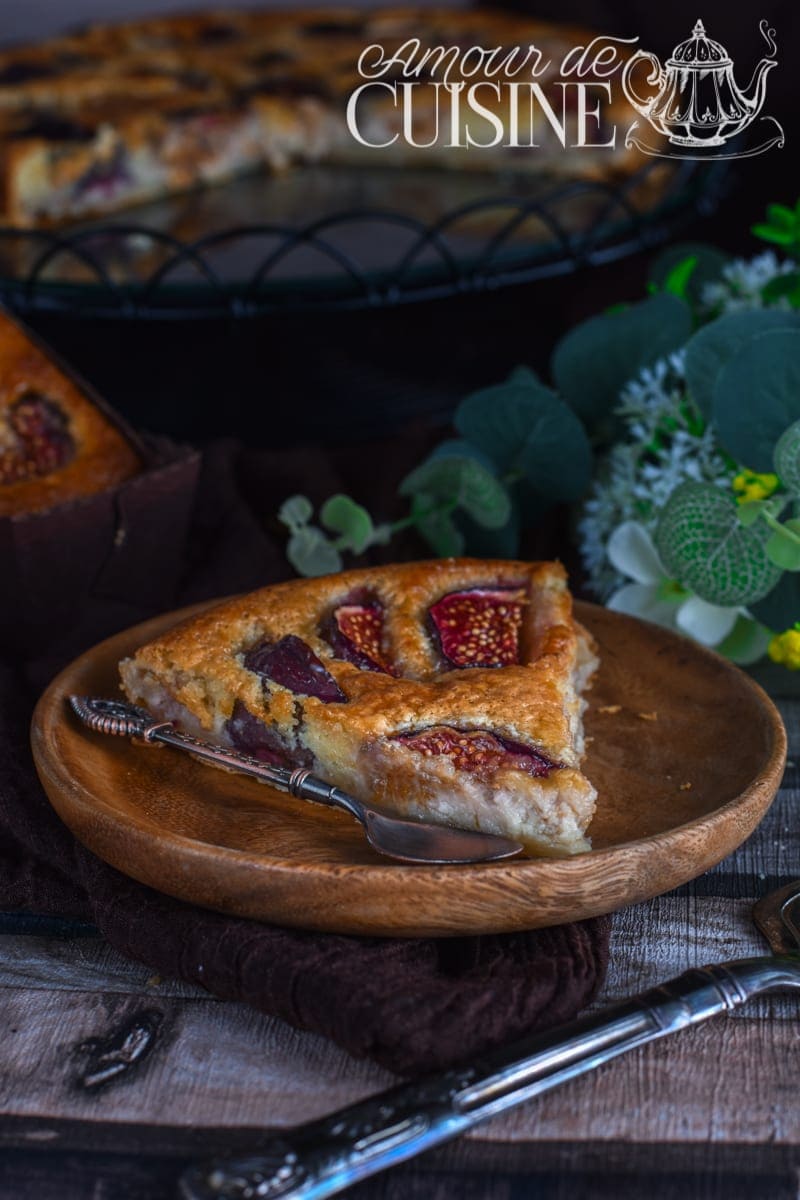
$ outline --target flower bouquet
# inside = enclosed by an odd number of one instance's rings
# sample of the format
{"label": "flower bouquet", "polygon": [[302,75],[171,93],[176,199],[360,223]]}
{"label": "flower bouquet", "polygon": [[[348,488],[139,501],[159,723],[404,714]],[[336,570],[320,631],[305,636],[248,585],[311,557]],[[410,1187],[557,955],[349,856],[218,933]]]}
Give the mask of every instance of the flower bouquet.
{"label": "flower bouquet", "polygon": [[776,247],[747,260],[734,260],[706,245],[673,246],[654,261],[646,298],[592,317],[567,332],[553,350],[548,384],[526,366],[517,367],[506,381],[465,397],[453,416],[457,437],[446,440],[399,484],[409,512],[394,524],[379,524],[352,498],[338,494],[323,504],[316,524],[311,502],[299,495],[286,500],[279,515],[289,531],[288,557],[300,574],[321,574],[340,569],[344,552],[358,554],[412,526],[437,555],[471,554],[514,557],[522,535],[556,503],[574,505],[574,529],[590,592],[608,606],[676,629],[742,664],[753,664],[766,657],[794,671],[800,661],[800,202],[792,209],[775,203],[753,233]]}

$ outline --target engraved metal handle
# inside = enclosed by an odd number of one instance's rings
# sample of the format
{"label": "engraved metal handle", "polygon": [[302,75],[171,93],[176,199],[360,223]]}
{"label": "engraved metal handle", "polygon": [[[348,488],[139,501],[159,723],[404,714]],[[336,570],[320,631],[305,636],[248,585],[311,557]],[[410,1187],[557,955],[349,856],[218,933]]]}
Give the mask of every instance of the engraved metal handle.
{"label": "engraved metal handle", "polygon": [[96,697],[71,695],[68,700],[74,712],[91,729],[106,734],[139,738],[148,743],[160,742],[189,752],[196,757],[219,766],[228,767],[289,792],[295,796],[323,804],[345,809],[363,822],[365,818],[362,802],[314,776],[307,768],[285,768],[266,763],[247,754],[202,741],[178,729],[172,722],[155,720],[146,710],[125,702]]}
{"label": "engraved metal handle", "polygon": [[285,1131],[258,1153],[192,1166],[180,1179],[183,1200],[320,1200],[454,1137],[484,1121],[611,1060],[626,1051],[735,1008],[756,995],[777,989],[800,988],[800,954],[780,957],[748,959],[691,970],[624,1003],[488,1055],[464,1068],[451,1070],[422,1081],[402,1085],[314,1122]]}

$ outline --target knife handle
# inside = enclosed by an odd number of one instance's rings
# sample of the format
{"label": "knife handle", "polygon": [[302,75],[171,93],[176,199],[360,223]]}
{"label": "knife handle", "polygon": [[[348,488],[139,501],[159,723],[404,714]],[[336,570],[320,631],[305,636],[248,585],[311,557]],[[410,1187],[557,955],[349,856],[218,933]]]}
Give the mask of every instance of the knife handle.
{"label": "knife handle", "polygon": [[257,1153],[191,1166],[180,1179],[183,1200],[320,1200],[457,1136],[481,1122],[607,1062],[626,1051],[735,1008],[759,993],[782,988],[800,988],[800,956],[749,959],[692,969],[670,981],[621,1004],[489,1054],[472,1064],[399,1086],[303,1126],[294,1127],[268,1141]]}

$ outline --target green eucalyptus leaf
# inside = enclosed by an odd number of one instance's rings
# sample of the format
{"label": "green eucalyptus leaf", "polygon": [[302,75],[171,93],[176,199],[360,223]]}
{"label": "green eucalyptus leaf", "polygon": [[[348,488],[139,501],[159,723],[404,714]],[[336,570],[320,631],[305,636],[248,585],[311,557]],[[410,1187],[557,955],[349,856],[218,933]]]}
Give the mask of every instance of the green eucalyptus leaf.
{"label": "green eucalyptus leaf", "polygon": [[781,632],[789,628],[800,619],[800,573],[784,573],[774,588],[762,600],[748,606],[754,617],[774,632]]}
{"label": "green eucalyptus leaf", "polygon": [[586,489],[590,480],[592,459],[591,450],[584,428],[577,416],[553,391],[542,384],[525,368],[518,369],[505,383],[473,393],[460,404],[454,418],[455,427],[471,444],[481,449],[490,457],[498,472],[509,481],[523,479],[549,502],[577,500]]}
{"label": "green eucalyptus leaf", "polygon": [[320,512],[320,520],[326,528],[340,535],[339,543],[341,548],[352,550],[356,554],[360,553],[372,542],[373,524],[370,514],[347,495],[337,494],[327,500]]}
{"label": "green eucalyptus leaf", "polygon": [[750,665],[763,657],[767,650],[771,636],[770,631],[756,621],[744,616],[739,616],[731,633],[715,648],[718,653],[740,665]]}
{"label": "green eucalyptus leaf", "polygon": [[704,326],[693,335],[686,346],[685,359],[685,373],[690,395],[706,419],[711,418],[714,388],[722,367],[736,355],[745,341],[760,334],[777,329],[800,329],[800,319],[792,313],[756,310],[737,312],[724,315]]}
{"label": "green eucalyptus leaf", "polygon": [[301,576],[318,576],[338,572],[342,567],[342,559],[337,549],[321,530],[315,526],[305,525],[293,532],[287,546],[287,556],[291,564]]}
{"label": "green eucalyptus leaf", "polygon": [[750,604],[766,595],[778,581],[782,570],[766,556],[765,546],[771,532],[762,521],[747,530],[739,521],[736,502],[732,495],[710,484],[688,482],[679,486],[672,494],[662,512],[655,538],[657,549],[667,572],[707,602],[726,607]]}
{"label": "green eucalyptus leaf", "polygon": [[788,426],[800,418],[800,326],[770,330],[748,339],[720,370],[714,385],[712,403],[713,420],[723,447],[738,461],[759,472],[771,472],[775,444]]}
{"label": "green eucalyptus leaf", "polygon": [[313,514],[313,504],[306,496],[298,494],[288,498],[282,503],[278,512],[278,519],[293,532],[309,522]]}
{"label": "green eucalyptus leaf", "polygon": [[773,459],[775,472],[788,492],[795,496],[800,496],[800,419],[783,432],[776,444]]}
{"label": "green eucalyptus leaf", "polygon": [[741,503],[737,505],[737,514],[740,524],[747,528],[753,525],[765,510],[768,502],[761,500]]}
{"label": "green eucalyptus leaf", "polygon": [[641,370],[684,344],[692,330],[691,311],[684,301],[673,295],[659,293],[622,311],[595,316],[573,328],[556,345],[551,365],[552,374],[560,392],[588,424],[597,423],[616,406],[621,388]]}
{"label": "green eucalyptus leaf", "polygon": [[800,570],[800,537],[797,532],[800,527],[800,521],[788,521],[778,529],[773,530],[771,535],[766,544],[766,552],[769,559],[783,570],[794,571]]}
{"label": "green eucalyptus leaf", "polygon": [[450,502],[454,507],[461,508],[481,526],[488,529],[499,529],[505,524],[510,514],[510,498],[503,484],[478,459],[462,454],[439,455],[429,457],[402,481],[399,490],[403,496],[421,492],[432,497],[435,502]]}
{"label": "green eucalyptus leaf", "polygon": [[412,514],[415,518],[418,531],[434,552],[441,557],[457,556],[463,553],[465,545],[464,535],[456,526],[451,515],[437,500],[435,496],[422,492],[418,492],[413,495],[412,506]]}
{"label": "green eucalyptus leaf", "polygon": [[470,441],[463,439],[447,439],[437,445],[431,453],[429,459],[460,457],[474,460],[479,463],[492,475],[496,474],[496,465],[490,455]]}

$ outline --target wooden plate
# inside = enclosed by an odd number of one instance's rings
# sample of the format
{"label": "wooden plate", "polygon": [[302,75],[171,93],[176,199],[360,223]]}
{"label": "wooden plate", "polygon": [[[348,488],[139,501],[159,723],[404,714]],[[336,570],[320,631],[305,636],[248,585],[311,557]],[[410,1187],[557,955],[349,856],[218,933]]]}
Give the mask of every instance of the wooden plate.
{"label": "wooden plate", "polygon": [[412,936],[496,932],[544,926],[610,911],[670,889],[703,872],[737,847],[759,823],[776,793],[785,764],[786,736],[779,714],[759,685],[724,660],[665,630],[591,605],[577,604],[577,612],[600,644],[601,664],[586,720],[591,743],[584,770],[600,792],[590,853],[573,857],[454,867],[409,867],[376,856],[350,816],[285,796],[252,780],[208,768],[177,752],[140,746],[87,731],[67,708],[65,697],[72,692],[113,696],[117,691],[117,661],[197,608],[165,615],[103,642],[67,667],[43,694],[33,718],[32,745],[39,773],[54,809],[85,845],[119,870],[165,893],[212,909],[291,926],[355,934]]}

